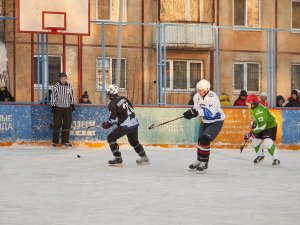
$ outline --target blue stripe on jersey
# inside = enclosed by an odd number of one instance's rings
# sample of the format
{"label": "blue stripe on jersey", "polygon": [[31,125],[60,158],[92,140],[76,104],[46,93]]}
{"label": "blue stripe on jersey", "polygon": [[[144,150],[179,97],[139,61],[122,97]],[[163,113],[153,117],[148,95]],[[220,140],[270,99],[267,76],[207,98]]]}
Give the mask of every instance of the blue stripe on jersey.
{"label": "blue stripe on jersey", "polygon": [[203,119],[208,120],[212,120],[221,119],[221,113],[219,112],[216,113],[214,117],[212,117],[213,114],[212,113],[209,109],[205,108],[203,108],[204,114],[204,115]]}

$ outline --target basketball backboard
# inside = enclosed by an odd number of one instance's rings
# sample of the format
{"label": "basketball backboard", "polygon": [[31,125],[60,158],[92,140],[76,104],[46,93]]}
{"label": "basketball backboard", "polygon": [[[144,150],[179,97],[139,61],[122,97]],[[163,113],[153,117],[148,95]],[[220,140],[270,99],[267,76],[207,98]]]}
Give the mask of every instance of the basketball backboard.
{"label": "basketball backboard", "polygon": [[21,32],[40,33],[63,34],[69,34],[90,35],[90,0],[18,0],[18,31]]}

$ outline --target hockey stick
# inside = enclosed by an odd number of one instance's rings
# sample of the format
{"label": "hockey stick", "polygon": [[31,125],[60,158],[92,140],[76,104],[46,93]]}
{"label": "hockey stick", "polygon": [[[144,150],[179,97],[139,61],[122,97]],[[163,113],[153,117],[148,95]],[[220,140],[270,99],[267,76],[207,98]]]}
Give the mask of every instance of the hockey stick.
{"label": "hockey stick", "polygon": [[245,139],[245,140],[244,144],[240,147],[240,154],[241,154],[249,138]]}
{"label": "hockey stick", "polygon": [[162,123],[160,124],[156,124],[158,125],[153,124],[150,126],[149,126],[148,130],[149,128],[149,130],[154,128],[157,127],[161,126],[168,123],[175,121],[179,119],[184,118],[184,116],[183,116],[176,118]]}

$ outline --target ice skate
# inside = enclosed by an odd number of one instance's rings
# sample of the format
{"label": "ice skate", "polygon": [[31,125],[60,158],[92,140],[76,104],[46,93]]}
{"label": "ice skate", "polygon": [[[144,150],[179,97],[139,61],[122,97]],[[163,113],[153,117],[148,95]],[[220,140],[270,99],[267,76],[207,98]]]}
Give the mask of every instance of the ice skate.
{"label": "ice skate", "polygon": [[200,162],[200,165],[196,168],[197,172],[198,173],[202,173],[206,172],[206,170],[208,167],[208,162]]}
{"label": "ice skate", "polygon": [[72,144],[67,142],[68,143],[64,143],[63,146],[65,148],[72,148],[73,147]]}
{"label": "ice skate", "polygon": [[254,163],[255,165],[260,163],[264,160],[264,156],[258,156],[254,159]]}
{"label": "ice skate", "polygon": [[196,169],[198,169],[196,168],[200,165],[200,161],[197,160],[196,162],[190,165],[189,166],[190,171],[194,171]]}
{"label": "ice skate", "polygon": [[56,143],[52,143],[51,146],[52,150],[53,149],[57,148],[57,144]]}
{"label": "ice skate", "polygon": [[278,159],[274,159],[272,165],[273,166],[279,166],[280,165],[280,161]]}
{"label": "ice skate", "polygon": [[146,155],[136,160],[136,163],[139,165],[143,165],[151,163],[149,161],[149,159]]}
{"label": "ice skate", "polygon": [[116,157],[112,160],[109,160],[108,162],[109,166],[118,167],[124,166],[122,165],[122,161],[123,163],[122,157]]}

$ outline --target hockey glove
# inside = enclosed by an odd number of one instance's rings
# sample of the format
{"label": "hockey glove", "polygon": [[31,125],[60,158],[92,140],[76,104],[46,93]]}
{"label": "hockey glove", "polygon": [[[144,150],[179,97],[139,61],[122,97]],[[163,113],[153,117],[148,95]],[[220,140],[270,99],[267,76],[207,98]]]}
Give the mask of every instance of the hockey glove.
{"label": "hockey glove", "polygon": [[184,118],[187,119],[191,119],[197,116],[198,115],[198,111],[196,109],[192,108],[183,113]]}
{"label": "hockey glove", "polygon": [[250,132],[248,133],[244,136],[245,141],[246,140],[253,140],[255,137],[253,133],[252,132]]}
{"label": "hockey glove", "polygon": [[107,129],[109,129],[112,125],[108,122],[110,121],[105,121],[107,122],[104,122],[101,124],[102,128]]}
{"label": "hockey glove", "polygon": [[76,111],[75,110],[75,105],[73,103],[71,106],[72,112]]}
{"label": "hockey glove", "polygon": [[56,106],[52,106],[51,111],[54,115],[55,114],[57,110],[57,107]]}

